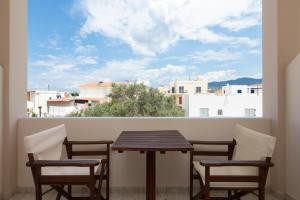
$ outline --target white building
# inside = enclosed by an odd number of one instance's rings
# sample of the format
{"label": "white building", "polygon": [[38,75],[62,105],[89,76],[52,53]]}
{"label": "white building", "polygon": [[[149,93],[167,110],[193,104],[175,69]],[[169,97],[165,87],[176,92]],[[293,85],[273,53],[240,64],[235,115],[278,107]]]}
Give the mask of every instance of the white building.
{"label": "white building", "polygon": [[64,92],[50,91],[40,90],[36,90],[34,91],[28,91],[27,94],[27,99],[28,103],[27,104],[28,108],[28,112],[34,112],[34,113],[39,115],[41,110],[41,116],[45,116],[48,114],[47,103],[48,100],[59,99],[64,97]]}
{"label": "white building", "polygon": [[245,85],[227,85],[222,87],[222,95],[239,95],[250,94],[254,94],[261,95],[263,91],[262,88],[262,84],[259,84],[255,85],[249,85],[251,86]]}
{"label": "white building", "polygon": [[183,107],[186,112],[186,116],[191,117],[204,117],[202,118],[209,117],[262,117],[262,95],[249,94],[237,95],[224,95],[220,96],[215,94],[208,94],[206,95],[185,95],[183,101]]}

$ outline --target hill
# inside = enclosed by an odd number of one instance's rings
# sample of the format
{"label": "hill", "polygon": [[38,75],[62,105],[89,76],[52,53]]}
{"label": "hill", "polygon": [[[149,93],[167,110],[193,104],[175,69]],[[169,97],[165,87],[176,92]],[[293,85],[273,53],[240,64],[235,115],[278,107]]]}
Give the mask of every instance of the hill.
{"label": "hill", "polygon": [[262,79],[258,79],[245,77],[244,78],[234,79],[236,80],[231,80],[216,82],[210,82],[208,85],[209,89],[214,89],[219,88],[223,86],[226,86],[227,84],[232,85],[247,85],[260,84],[262,83]]}

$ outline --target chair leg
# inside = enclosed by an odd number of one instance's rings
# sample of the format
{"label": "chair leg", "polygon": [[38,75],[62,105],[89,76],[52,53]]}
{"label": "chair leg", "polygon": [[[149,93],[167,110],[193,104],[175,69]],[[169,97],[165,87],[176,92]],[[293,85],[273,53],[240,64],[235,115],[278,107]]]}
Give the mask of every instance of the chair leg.
{"label": "chair leg", "polygon": [[232,193],[231,190],[228,190],[228,200],[231,200]]}
{"label": "chair leg", "polygon": [[210,200],[210,192],[209,187],[205,187],[204,192],[204,200]]}
{"label": "chair leg", "polygon": [[236,200],[240,200],[240,196],[238,191],[236,190],[234,190],[234,195],[236,196]]}
{"label": "chair leg", "polygon": [[263,187],[259,188],[259,192],[258,190],[259,194],[258,193],[259,200],[265,200],[265,189],[266,188]]}
{"label": "chair leg", "polygon": [[95,198],[95,186],[93,185],[91,185],[89,186],[90,190],[90,200],[94,200]]}
{"label": "chair leg", "polygon": [[68,185],[68,192],[70,196],[71,198],[72,196],[72,185]]}
{"label": "chair leg", "polygon": [[35,190],[36,196],[36,200],[42,200],[42,188],[40,184],[37,184]]}
{"label": "chair leg", "polygon": [[106,180],[106,200],[109,200],[110,192],[110,187],[109,189],[110,185],[109,180],[109,175]]}
{"label": "chair leg", "polygon": [[62,193],[58,192],[56,198],[56,200],[60,200],[61,198],[61,194]]}

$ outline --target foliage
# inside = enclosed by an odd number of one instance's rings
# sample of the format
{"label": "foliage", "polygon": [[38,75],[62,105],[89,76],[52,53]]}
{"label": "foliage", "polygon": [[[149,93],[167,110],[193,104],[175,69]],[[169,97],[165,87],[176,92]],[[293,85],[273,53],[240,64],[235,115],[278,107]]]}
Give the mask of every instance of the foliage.
{"label": "foliage", "polygon": [[148,87],[142,84],[132,84],[128,85],[113,85],[112,91],[110,95],[110,101],[105,103],[99,104],[95,106],[79,112],[73,112],[68,116],[77,117],[89,116],[94,117],[104,116],[127,117],[166,117],[168,116],[173,117],[180,116],[184,116],[185,114],[184,110],[178,107],[173,96],[166,96],[160,92],[156,89]]}
{"label": "foliage", "polygon": [[79,96],[79,92],[72,92],[69,94],[73,97]]}

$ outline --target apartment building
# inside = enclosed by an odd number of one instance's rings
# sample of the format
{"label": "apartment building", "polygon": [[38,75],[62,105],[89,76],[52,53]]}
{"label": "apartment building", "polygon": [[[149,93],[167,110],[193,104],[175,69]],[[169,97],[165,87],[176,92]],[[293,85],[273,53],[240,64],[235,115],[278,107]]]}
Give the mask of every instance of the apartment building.
{"label": "apartment building", "polygon": [[194,95],[207,94],[208,92],[208,80],[206,77],[200,76],[195,80],[179,80],[171,81],[169,87],[168,91],[167,92],[165,87],[165,89],[161,88],[160,91],[169,95],[175,96],[177,105],[180,106],[184,105],[183,104],[183,96],[186,95]]}

